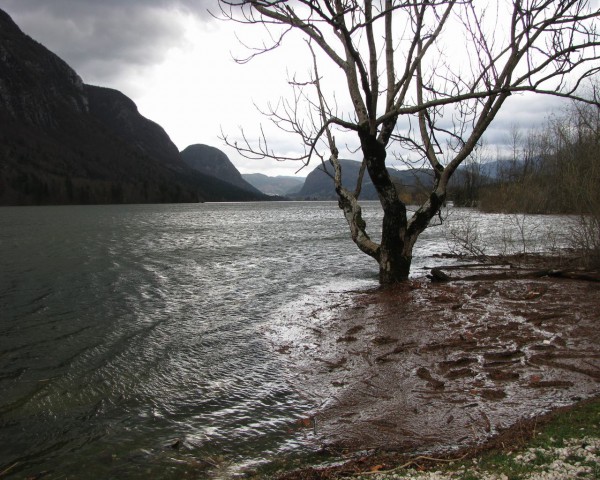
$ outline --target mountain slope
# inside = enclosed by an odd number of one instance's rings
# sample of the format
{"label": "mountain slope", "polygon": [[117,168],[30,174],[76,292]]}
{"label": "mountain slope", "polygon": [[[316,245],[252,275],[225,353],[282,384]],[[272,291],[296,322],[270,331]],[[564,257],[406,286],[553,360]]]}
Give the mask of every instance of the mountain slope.
{"label": "mountain slope", "polygon": [[263,198],[264,194],[243,179],[241,174],[235,167],[224,152],[214,147],[201,144],[187,146],[181,153],[181,157],[187,166],[203,174],[212,176]]}
{"label": "mountain slope", "polygon": [[192,202],[210,200],[255,200],[263,198],[260,194],[250,195],[192,170],[183,162],[177,148],[162,127],[140,115],[134,102],[119,91],[84,84],[76,72],[57,56],[22,32],[7,14],[0,9],[0,129],[0,205],[55,204],[83,203]]}

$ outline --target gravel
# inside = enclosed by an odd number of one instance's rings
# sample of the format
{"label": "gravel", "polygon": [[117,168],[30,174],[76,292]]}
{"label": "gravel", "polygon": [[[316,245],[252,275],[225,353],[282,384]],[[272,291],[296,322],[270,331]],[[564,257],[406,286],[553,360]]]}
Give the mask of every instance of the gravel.
{"label": "gravel", "polygon": [[[513,455],[512,462],[516,469],[520,466],[526,466],[534,471],[519,477],[525,480],[555,480],[578,479],[600,479],[600,438],[586,437],[582,439],[567,440],[560,446],[544,448],[531,448]],[[483,480],[510,480],[506,474],[489,472],[479,468],[477,460],[473,460],[473,465],[466,467],[462,466],[453,471],[438,471],[420,472],[413,470],[392,471],[383,473],[360,475],[351,478],[369,480],[409,479],[428,480],[438,480],[461,479],[465,478]]]}

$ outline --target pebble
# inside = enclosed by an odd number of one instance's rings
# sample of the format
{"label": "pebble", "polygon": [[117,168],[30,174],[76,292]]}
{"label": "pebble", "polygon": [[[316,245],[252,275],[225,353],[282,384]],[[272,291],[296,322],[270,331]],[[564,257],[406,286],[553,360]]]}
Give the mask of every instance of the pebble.
{"label": "pebble", "polygon": [[[548,480],[589,479],[597,478],[598,472],[588,465],[600,465],[600,438],[587,437],[582,439],[574,439],[566,441],[563,447],[531,448],[514,456],[514,461],[521,464],[528,464],[540,455],[552,459],[549,464],[537,466],[534,472],[524,478],[524,480]],[[457,480],[463,478],[467,475],[471,478],[476,478],[480,480],[509,480],[505,474],[497,474],[492,472],[480,471],[475,460],[472,466],[452,472],[433,471],[427,472],[420,472],[412,470],[408,470],[396,473],[386,473],[357,476],[352,478],[363,480]]]}

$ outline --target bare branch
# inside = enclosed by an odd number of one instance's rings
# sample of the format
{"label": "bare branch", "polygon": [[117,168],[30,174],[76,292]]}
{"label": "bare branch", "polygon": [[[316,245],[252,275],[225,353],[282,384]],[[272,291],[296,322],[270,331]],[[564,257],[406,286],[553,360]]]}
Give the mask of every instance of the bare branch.
{"label": "bare branch", "polygon": [[[481,141],[486,130],[501,110],[509,96],[527,92],[572,99],[598,106],[598,96],[588,97],[581,92],[583,82],[600,72],[600,37],[596,25],[600,10],[592,9],[588,0],[497,0],[493,3],[468,0],[219,0],[224,18],[266,27],[270,40],[250,49],[249,59],[277,48],[294,31],[302,34],[309,43],[312,73],[308,80],[294,78],[289,82],[294,94],[262,111],[274,126],[297,137],[301,147],[294,159],[307,163],[316,155],[326,166],[332,166],[336,191],[354,240],[361,249],[379,261],[382,278],[406,275],[414,243],[445,201],[449,179]],[[394,154],[410,163],[426,161],[432,174],[428,197],[409,219],[386,164],[387,153],[394,148]],[[384,213],[380,244],[376,245],[366,234],[358,199],[366,171],[376,187]],[[341,184],[340,152],[335,139],[355,132],[355,143],[345,147],[352,155],[359,146],[362,162],[355,190],[351,192]],[[269,146],[267,135],[261,127],[257,142],[250,144],[242,128],[239,143],[223,134],[224,140],[245,155],[281,159]],[[337,71],[320,67],[318,61],[326,61],[335,67]],[[344,77],[341,83],[336,73],[341,71]]]}

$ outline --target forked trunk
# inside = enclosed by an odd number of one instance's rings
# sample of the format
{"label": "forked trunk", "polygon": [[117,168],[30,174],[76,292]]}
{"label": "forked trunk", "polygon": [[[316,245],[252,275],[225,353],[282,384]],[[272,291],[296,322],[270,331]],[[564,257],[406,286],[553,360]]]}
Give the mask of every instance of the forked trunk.
{"label": "forked trunk", "polygon": [[379,265],[379,280],[381,285],[387,285],[406,281],[409,276],[412,257],[412,246],[414,242],[407,241],[407,225],[406,206],[400,199],[398,192],[390,176],[385,164],[386,154],[385,145],[377,139],[375,135],[367,131],[360,131],[361,145],[369,175],[378,193],[381,205],[384,212],[382,223],[381,240],[380,247],[377,251],[376,259]]}

